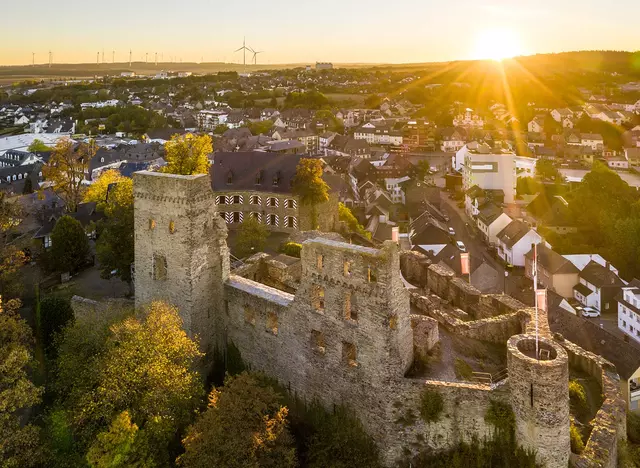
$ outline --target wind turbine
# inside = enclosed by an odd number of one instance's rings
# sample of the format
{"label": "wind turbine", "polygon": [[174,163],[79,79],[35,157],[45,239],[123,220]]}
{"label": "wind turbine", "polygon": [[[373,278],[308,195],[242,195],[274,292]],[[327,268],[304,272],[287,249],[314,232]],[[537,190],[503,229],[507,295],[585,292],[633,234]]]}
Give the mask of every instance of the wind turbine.
{"label": "wind turbine", "polygon": [[251,48],[246,46],[246,38],[243,37],[243,46],[237,49],[235,52],[237,52],[241,50],[243,51],[243,60],[244,70],[246,74],[246,51],[254,52]]}
{"label": "wind turbine", "polygon": [[264,53],[264,51],[253,51],[253,59],[254,65],[257,65],[257,55],[261,53]]}

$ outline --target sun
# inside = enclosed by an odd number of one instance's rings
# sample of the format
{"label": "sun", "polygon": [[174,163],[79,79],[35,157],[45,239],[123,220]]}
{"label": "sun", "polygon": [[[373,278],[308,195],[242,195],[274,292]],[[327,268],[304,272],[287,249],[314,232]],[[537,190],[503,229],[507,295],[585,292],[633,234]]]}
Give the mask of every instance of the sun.
{"label": "sun", "polygon": [[480,32],[475,40],[474,55],[474,59],[489,59],[499,61],[517,56],[523,53],[521,44],[519,38],[512,30],[499,28],[489,29]]}

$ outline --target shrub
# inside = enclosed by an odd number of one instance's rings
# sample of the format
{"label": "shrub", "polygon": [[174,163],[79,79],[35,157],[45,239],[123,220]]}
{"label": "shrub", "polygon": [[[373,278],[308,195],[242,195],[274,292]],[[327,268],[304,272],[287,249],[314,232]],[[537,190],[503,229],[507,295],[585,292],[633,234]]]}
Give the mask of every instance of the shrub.
{"label": "shrub", "polygon": [[500,432],[511,432],[515,426],[515,416],[510,405],[501,401],[490,400],[490,404],[485,415],[485,421],[494,426],[495,429]]}
{"label": "shrub", "polygon": [[572,421],[570,428],[570,440],[571,450],[573,453],[580,454],[584,449],[584,443],[579,429],[575,426]]}
{"label": "shrub", "polygon": [[455,374],[458,379],[470,380],[473,374],[473,370],[467,362],[459,358],[455,358],[454,368]]}
{"label": "shrub", "polygon": [[432,389],[425,389],[422,393],[420,399],[420,414],[425,422],[429,423],[438,421],[444,408],[444,400],[440,393]]}
{"label": "shrub", "polygon": [[640,444],[640,415],[632,412],[627,412],[627,434],[629,441],[635,444]]}
{"label": "shrub", "polygon": [[53,295],[45,298],[41,301],[40,308],[40,312],[43,343],[46,350],[51,351],[55,335],[61,331],[74,317],[74,312],[68,299],[58,296]]}
{"label": "shrub", "polygon": [[579,382],[575,380],[571,380],[569,383],[569,392],[570,402],[574,409],[579,412],[583,412],[588,409],[587,397],[585,389],[583,385]]}
{"label": "shrub", "polygon": [[282,245],[280,249],[282,253],[293,257],[300,258],[302,245],[298,243],[292,242],[287,242]]}

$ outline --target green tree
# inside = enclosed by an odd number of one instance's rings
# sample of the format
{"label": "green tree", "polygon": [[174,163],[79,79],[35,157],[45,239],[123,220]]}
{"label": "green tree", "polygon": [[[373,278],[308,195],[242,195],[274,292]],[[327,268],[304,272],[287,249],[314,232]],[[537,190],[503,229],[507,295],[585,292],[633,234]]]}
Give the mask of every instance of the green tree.
{"label": "green tree", "polygon": [[245,372],[235,377],[229,376],[221,390],[214,389],[209,396],[209,407],[189,430],[183,441],[185,452],[179,459],[179,463],[182,467],[191,468],[219,466],[229,468],[247,468],[292,467],[296,466],[295,450],[293,446],[293,440],[287,429],[287,408],[282,405],[281,396],[271,387],[262,383],[260,378]]}
{"label": "green tree", "polygon": [[367,231],[358,221],[356,217],[353,214],[351,210],[342,203],[339,203],[338,209],[339,217],[340,222],[344,222],[350,232],[354,232],[371,240],[371,232]]}
{"label": "green tree", "polygon": [[50,295],[43,299],[40,304],[41,327],[43,344],[45,348],[50,350],[53,346],[55,336],[62,331],[67,324],[72,321],[74,317],[74,313],[69,300],[58,295]]}
{"label": "green tree", "polygon": [[51,183],[55,192],[64,200],[67,212],[75,212],[78,204],[80,203],[84,189],[83,183],[85,176],[89,169],[89,163],[95,154],[96,148],[94,143],[89,144],[81,143],[77,145],[68,138],[61,138],[57,143],[48,162],[43,168],[43,175],[46,180]]}
{"label": "green tree", "polygon": [[269,233],[267,227],[252,216],[247,216],[237,231],[236,244],[236,253],[239,258],[242,258],[263,250]]}
{"label": "green tree", "polygon": [[560,173],[557,168],[551,160],[543,159],[538,159],[536,162],[536,176],[543,180],[550,180],[554,181],[563,179]]}
{"label": "green tree", "polygon": [[20,271],[21,267],[25,264],[27,259],[19,243],[20,236],[17,235],[17,229],[24,217],[23,212],[16,200],[10,200],[5,192],[0,192],[0,296],[6,299],[18,297],[22,290],[22,284]]}
{"label": "green tree", "polygon": [[23,188],[23,194],[29,194],[33,193],[33,183],[30,175],[25,180],[25,182]]}
{"label": "green tree", "polygon": [[51,235],[51,257],[53,264],[57,271],[66,272],[75,272],[86,261],[90,253],[89,243],[85,232],[80,222],[65,214],[56,223]]}
{"label": "green tree", "polygon": [[226,125],[222,124],[216,126],[213,131],[214,135],[221,135],[225,133],[230,128]]}
{"label": "green tree", "polygon": [[252,135],[257,135],[266,134],[273,126],[273,122],[270,120],[263,120],[265,121],[251,122],[245,125],[251,131]]}
{"label": "green tree", "polygon": [[[153,302],[139,313],[137,317],[128,317],[121,321],[93,322],[89,319],[77,320],[74,325],[65,331],[59,348],[58,391],[64,392],[63,403],[73,416],[74,432],[85,448],[97,443],[94,453],[102,453],[99,449],[107,436],[97,439],[99,433],[110,432],[108,427],[123,411],[128,411],[132,421],[139,429],[133,451],[128,455],[131,460],[147,460],[147,466],[167,465],[175,455],[173,442],[189,424],[201,404],[203,393],[202,382],[194,367],[202,355],[198,350],[198,345],[186,335],[176,308],[161,302]],[[86,362],[71,362],[86,358]],[[89,337],[85,333],[89,328]]]}
{"label": "green tree", "polygon": [[106,215],[110,215],[112,211],[124,206],[129,206],[133,204],[133,183],[132,179],[121,175],[118,171],[111,169],[102,173],[98,179],[88,187],[83,197],[83,202],[96,202],[98,210],[103,211]]}
{"label": "green tree", "polygon": [[0,301],[0,364],[0,432],[0,466],[7,467],[29,467],[39,465],[42,459],[42,454],[40,450],[39,431],[36,427],[30,424],[23,424],[22,419],[26,410],[39,403],[42,389],[36,387],[29,378],[30,369],[33,363],[33,359],[30,351],[33,344],[31,330],[25,321],[18,316],[17,310],[20,306],[19,301],[8,301],[4,306]]}
{"label": "green tree", "polygon": [[516,183],[516,193],[519,195],[533,195],[539,193],[543,187],[540,181],[532,177],[518,177]]}
{"label": "green tree", "polygon": [[98,434],[96,439],[89,449],[87,456],[87,460],[90,466],[97,468],[142,467],[152,465],[145,463],[149,460],[135,460],[136,451],[134,446],[138,432],[138,426],[132,422],[128,411],[124,411],[115,417],[108,430]]}
{"label": "green tree", "polygon": [[183,175],[204,174],[208,172],[209,164],[208,155],[213,152],[211,136],[203,135],[199,136],[191,134],[182,135],[174,135],[165,145],[166,152],[165,159],[168,165],[163,168],[163,172]]}
{"label": "green tree", "polygon": [[318,225],[317,206],[329,200],[329,188],[326,182],[322,179],[323,169],[320,160],[316,159],[303,158],[299,161],[293,183],[293,193],[300,197],[301,204],[310,208],[311,220],[311,225],[312,229],[317,229]]}
{"label": "green tree", "polygon": [[42,140],[38,139],[34,139],[27,149],[30,152],[48,152],[52,150],[52,148],[46,145]]}

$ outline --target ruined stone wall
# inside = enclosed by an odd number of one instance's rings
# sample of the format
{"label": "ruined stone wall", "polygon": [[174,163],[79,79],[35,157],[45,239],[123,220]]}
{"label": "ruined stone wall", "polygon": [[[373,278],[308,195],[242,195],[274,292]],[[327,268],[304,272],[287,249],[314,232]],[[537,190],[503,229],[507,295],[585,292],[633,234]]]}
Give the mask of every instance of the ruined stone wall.
{"label": "ruined stone wall", "polygon": [[102,316],[106,317],[113,314],[125,314],[133,311],[135,303],[131,300],[122,298],[108,298],[101,301],[97,301],[75,295],[71,299],[70,304],[73,310],[75,319],[93,318],[97,316]]}
{"label": "ruined stone wall", "polygon": [[420,357],[425,359],[428,353],[439,341],[438,324],[436,320],[426,316],[411,314],[411,324],[413,331],[414,359]]}
{"label": "ruined stone wall", "polygon": [[185,329],[189,336],[199,336],[202,350],[208,351],[214,343],[216,331],[220,326],[217,319],[223,295],[222,286],[229,273],[229,257],[226,242],[226,227],[215,211],[214,197],[208,175],[185,176],[142,171],[134,173],[135,282],[136,306],[158,299],[164,300],[178,307]]}
{"label": "ruined stone wall", "polygon": [[[484,420],[492,400],[507,403],[509,399],[508,385],[504,384],[492,388],[487,385],[466,383],[434,381],[417,379],[406,379],[394,390],[389,418],[388,459],[395,460],[408,450],[414,454],[426,448],[434,450],[443,450],[454,446],[460,442],[471,442],[474,438],[478,440],[491,439],[494,434],[494,427]],[[436,392],[442,397],[444,405],[437,422],[425,422],[420,413],[421,401],[425,390]]]}
{"label": "ruined stone wall", "polygon": [[524,311],[519,311],[488,318],[484,319],[467,321],[460,319],[460,314],[455,312],[455,310],[444,310],[437,307],[429,298],[412,292],[410,293],[412,305],[429,316],[436,320],[452,333],[469,338],[503,344],[512,336],[522,333],[524,329],[524,325],[528,320],[528,314]]}
{"label": "ruined stone wall", "polygon": [[583,349],[559,335],[555,335],[556,341],[561,344],[568,354],[570,365],[577,367],[595,379],[601,386],[603,399],[603,403],[592,423],[593,429],[585,445],[585,450],[579,456],[573,456],[573,464],[578,468],[589,468],[593,467],[612,468],[617,467],[617,447],[619,438],[625,438],[626,432],[626,404],[620,390],[620,378],[612,364],[603,358]]}
{"label": "ruined stone wall", "polygon": [[428,269],[432,262],[424,255],[418,252],[410,251],[404,251],[400,253],[400,267],[402,274],[407,281],[419,288],[426,288],[428,280],[427,279]]}

